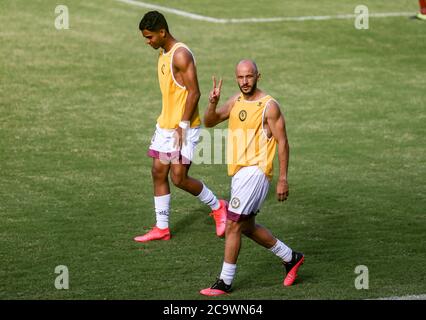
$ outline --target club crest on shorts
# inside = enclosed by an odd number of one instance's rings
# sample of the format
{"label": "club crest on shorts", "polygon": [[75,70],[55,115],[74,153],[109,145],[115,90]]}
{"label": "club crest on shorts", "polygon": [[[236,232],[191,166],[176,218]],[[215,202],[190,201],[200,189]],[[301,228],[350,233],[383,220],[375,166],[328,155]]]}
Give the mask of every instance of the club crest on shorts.
{"label": "club crest on shorts", "polygon": [[245,110],[241,110],[239,114],[239,118],[241,121],[245,121],[247,117],[247,112]]}
{"label": "club crest on shorts", "polygon": [[231,203],[231,207],[235,209],[237,209],[240,205],[240,201],[237,197],[233,197],[235,198],[232,198]]}

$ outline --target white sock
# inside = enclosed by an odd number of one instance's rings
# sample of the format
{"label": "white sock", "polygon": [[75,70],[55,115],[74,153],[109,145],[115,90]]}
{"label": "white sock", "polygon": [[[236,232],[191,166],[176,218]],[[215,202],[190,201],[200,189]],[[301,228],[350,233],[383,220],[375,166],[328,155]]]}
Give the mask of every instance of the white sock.
{"label": "white sock", "polygon": [[227,285],[231,285],[235,275],[236,269],[236,264],[231,264],[224,262],[223,265],[222,270],[220,275],[220,279],[222,279]]}
{"label": "white sock", "polygon": [[275,245],[269,249],[270,251],[279,257],[285,262],[290,262],[292,258],[292,249],[291,249],[282,242],[281,241],[277,239],[277,241]]}
{"label": "white sock", "polygon": [[161,229],[163,229],[168,228],[168,227],[170,204],[171,194],[166,194],[168,195],[158,196],[154,196],[155,207],[156,219],[156,226]]}
{"label": "white sock", "polygon": [[220,205],[219,201],[218,200],[211,190],[209,189],[203,184],[203,188],[200,194],[197,196],[200,201],[207,205],[211,207],[212,210],[216,210],[219,209]]}

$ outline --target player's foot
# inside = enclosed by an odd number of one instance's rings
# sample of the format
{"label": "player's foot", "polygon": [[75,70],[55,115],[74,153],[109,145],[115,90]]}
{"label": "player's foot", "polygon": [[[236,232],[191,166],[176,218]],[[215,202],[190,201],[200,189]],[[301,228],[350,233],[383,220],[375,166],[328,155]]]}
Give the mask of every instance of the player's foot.
{"label": "player's foot", "polygon": [[146,242],[154,240],[168,240],[172,237],[171,236],[169,228],[161,229],[155,226],[152,229],[144,235],[135,237],[133,241],[142,242]]}
{"label": "player's foot", "polygon": [[289,263],[284,263],[284,265],[286,272],[287,273],[283,283],[284,286],[291,286],[297,277],[297,272],[299,268],[304,262],[304,257],[303,253],[301,253],[293,251],[292,254],[292,259]]}
{"label": "player's foot", "polygon": [[416,18],[422,20],[426,21],[426,14],[423,14],[419,12],[416,16]]}
{"label": "player's foot", "polygon": [[209,288],[203,289],[200,292],[200,294],[207,296],[217,296],[229,293],[231,290],[231,285],[227,285],[222,279],[217,279],[215,283]]}
{"label": "player's foot", "polygon": [[226,223],[227,212],[228,202],[224,200],[219,200],[220,207],[216,210],[214,210],[209,214],[214,218],[216,225],[216,234],[218,237],[222,237],[225,235]]}

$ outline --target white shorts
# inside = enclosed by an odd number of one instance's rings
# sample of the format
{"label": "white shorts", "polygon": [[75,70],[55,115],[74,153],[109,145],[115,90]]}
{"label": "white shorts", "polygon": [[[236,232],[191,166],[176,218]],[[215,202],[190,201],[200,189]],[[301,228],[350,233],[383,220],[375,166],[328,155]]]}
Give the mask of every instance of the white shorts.
{"label": "white shorts", "polygon": [[186,144],[182,144],[182,147],[180,151],[174,147],[175,137],[174,138],[175,130],[173,129],[162,129],[157,124],[148,152],[148,156],[159,159],[165,163],[177,163],[190,164],[194,155],[194,151],[199,141],[200,133],[200,127],[190,128],[186,129]]}
{"label": "white shorts", "polygon": [[235,221],[248,218],[252,215],[256,215],[258,212],[265,199],[269,189],[269,181],[263,171],[257,166],[248,166],[240,169],[232,178],[231,191],[231,198],[228,209],[228,219]]}

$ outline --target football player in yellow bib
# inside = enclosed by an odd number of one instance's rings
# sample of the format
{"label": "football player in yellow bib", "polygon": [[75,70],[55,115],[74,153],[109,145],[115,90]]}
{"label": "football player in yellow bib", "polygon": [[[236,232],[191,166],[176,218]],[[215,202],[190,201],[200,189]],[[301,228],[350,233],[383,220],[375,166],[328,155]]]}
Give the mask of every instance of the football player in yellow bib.
{"label": "football player in yellow bib", "polygon": [[224,236],[226,219],[227,205],[226,201],[217,199],[215,195],[200,181],[188,176],[190,166],[194,151],[199,139],[201,123],[198,110],[198,103],[200,96],[194,57],[192,53],[186,45],[178,41],[170,34],[167,22],[163,15],[156,11],[150,11],[144,15],[139,25],[140,30],[148,45],[155,49],[160,49],[158,64],[158,76],[162,97],[162,111],[157,120],[156,128],[147,155],[153,158],[152,175],[154,186],[154,201],[156,217],[156,224],[147,234],[133,238],[138,242],[146,242],[154,240],[169,240],[171,236],[169,225],[170,202],[171,198],[168,176],[170,171],[171,179],[175,186],[190,193],[195,196],[202,202],[211,207],[216,226],[216,234],[220,237]]}
{"label": "football player in yellow bib", "polygon": [[223,121],[229,119],[227,160],[228,166],[228,174],[232,177],[231,196],[228,210],[225,237],[226,237],[224,259],[221,273],[216,282],[210,287],[200,291],[202,295],[213,296],[225,294],[231,291],[231,287],[236,271],[236,264],[241,244],[241,234],[245,235],[257,243],[268,249],[282,260],[286,274],[283,282],[284,286],[291,286],[296,278],[298,269],[304,263],[304,254],[294,251],[278,239],[266,228],[255,222],[255,217],[266,197],[273,172],[272,164],[277,147],[279,162],[279,174],[276,189],[276,196],[278,201],[285,201],[289,193],[287,178],[289,155],[289,146],[286,131],[284,117],[276,100],[257,87],[257,83],[260,77],[256,63],[251,60],[241,60],[236,67],[236,78],[240,91],[227,100],[224,105],[217,109],[221,91],[222,79],[217,86],[213,77],[213,88],[209,96],[209,104],[204,117],[205,127],[212,127]]}

